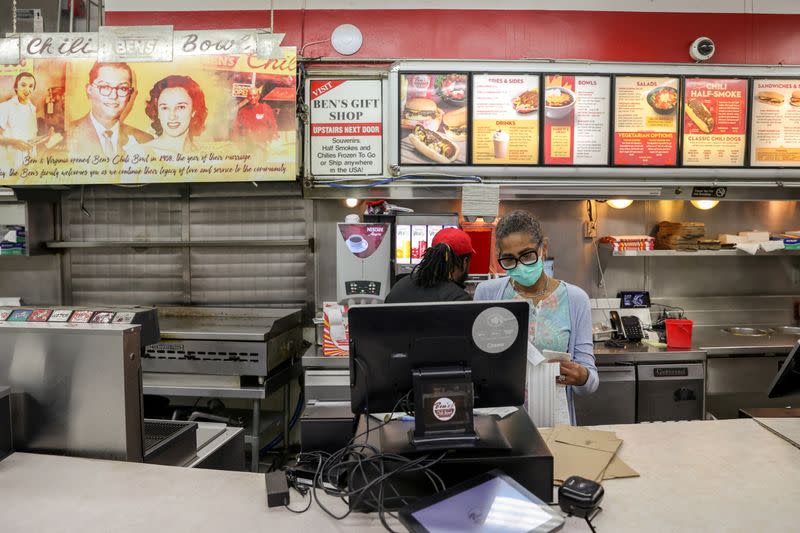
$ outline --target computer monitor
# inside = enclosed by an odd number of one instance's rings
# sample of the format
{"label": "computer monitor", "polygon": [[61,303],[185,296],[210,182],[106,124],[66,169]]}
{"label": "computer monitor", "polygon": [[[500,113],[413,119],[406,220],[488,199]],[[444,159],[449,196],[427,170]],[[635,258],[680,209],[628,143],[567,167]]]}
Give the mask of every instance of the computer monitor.
{"label": "computer monitor", "polygon": [[800,354],[800,342],[799,340],[784,362],[770,386],[768,394],[768,398],[775,398],[792,395],[800,395]]}
{"label": "computer monitor", "polygon": [[475,432],[472,407],[520,406],[523,402],[526,371],[529,305],[526,301],[497,301],[400,304],[357,306],[349,308],[351,406],[354,413],[398,412],[406,398],[414,404],[415,428],[409,442],[416,447],[437,448],[455,446],[470,446],[504,448],[505,444],[491,441],[497,434],[494,427],[487,426]]}

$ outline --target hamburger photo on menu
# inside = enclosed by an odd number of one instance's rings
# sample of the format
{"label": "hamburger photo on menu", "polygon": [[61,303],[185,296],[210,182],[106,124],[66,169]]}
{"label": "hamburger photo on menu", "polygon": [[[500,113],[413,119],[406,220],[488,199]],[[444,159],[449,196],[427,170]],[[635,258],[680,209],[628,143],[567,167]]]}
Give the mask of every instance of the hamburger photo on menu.
{"label": "hamburger photo on menu", "polygon": [[784,104],[785,98],[783,94],[779,92],[775,91],[759,91],[757,94],[757,98],[759,102],[775,106],[780,106]]}
{"label": "hamburger photo on menu", "polygon": [[466,146],[469,134],[467,113],[468,79],[467,74],[400,74],[401,86],[400,129],[401,147],[400,164],[466,164]]}

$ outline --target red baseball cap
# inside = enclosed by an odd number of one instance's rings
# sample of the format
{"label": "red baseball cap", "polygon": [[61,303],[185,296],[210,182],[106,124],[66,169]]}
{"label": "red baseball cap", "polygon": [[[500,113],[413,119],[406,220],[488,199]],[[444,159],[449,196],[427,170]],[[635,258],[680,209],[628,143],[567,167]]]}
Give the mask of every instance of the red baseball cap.
{"label": "red baseball cap", "polygon": [[441,243],[447,244],[453,252],[458,256],[470,255],[475,254],[470,236],[465,232],[457,228],[445,228],[436,233],[432,241],[432,245],[435,246]]}

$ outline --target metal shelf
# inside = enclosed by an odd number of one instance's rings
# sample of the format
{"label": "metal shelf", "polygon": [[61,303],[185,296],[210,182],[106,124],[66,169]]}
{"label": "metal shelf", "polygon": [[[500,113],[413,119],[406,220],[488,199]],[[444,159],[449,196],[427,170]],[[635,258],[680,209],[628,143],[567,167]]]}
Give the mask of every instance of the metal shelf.
{"label": "metal shelf", "polygon": [[[692,251],[670,250],[647,250],[649,251],[636,250],[614,251],[611,245],[601,244],[600,249],[606,251],[613,257],[718,257],[741,256],[750,256],[754,255],[737,249],[727,250],[702,250]],[[780,250],[772,252],[766,252],[760,251],[755,254],[757,256],[783,256],[800,255],[800,250]]]}
{"label": "metal shelf", "polygon": [[109,248],[176,248],[199,247],[235,248],[250,247],[306,247],[313,248],[313,239],[267,239],[265,240],[208,240],[186,241],[51,241],[44,244],[47,248],[56,250],[63,249],[92,248],[90,249]]}

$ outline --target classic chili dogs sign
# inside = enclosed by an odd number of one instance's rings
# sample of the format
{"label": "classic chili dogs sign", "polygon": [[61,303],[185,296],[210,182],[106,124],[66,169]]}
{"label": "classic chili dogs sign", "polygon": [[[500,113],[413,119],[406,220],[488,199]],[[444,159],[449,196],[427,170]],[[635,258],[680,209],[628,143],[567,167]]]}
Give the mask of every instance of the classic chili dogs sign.
{"label": "classic chili dogs sign", "polygon": [[700,78],[685,78],[685,99],[683,113],[683,166],[743,166],[745,157],[748,91],[748,81],[744,79]]}

